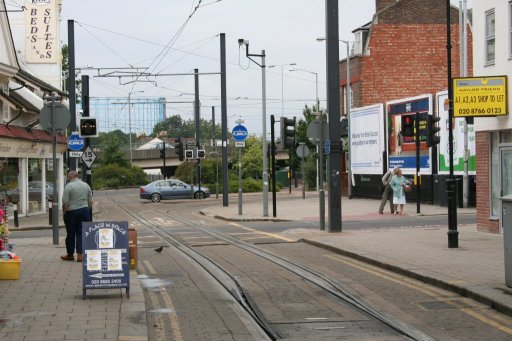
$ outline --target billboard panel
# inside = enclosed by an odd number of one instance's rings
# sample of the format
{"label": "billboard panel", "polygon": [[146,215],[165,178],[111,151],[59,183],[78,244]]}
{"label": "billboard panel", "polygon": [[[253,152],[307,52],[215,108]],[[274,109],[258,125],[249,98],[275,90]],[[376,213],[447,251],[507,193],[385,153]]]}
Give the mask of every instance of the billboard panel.
{"label": "billboard panel", "polygon": [[[436,94],[436,111],[441,119],[439,122],[441,130],[440,131],[440,142],[438,146],[438,160],[439,174],[449,174],[449,114],[445,104],[448,98],[448,93],[445,91]],[[464,175],[464,124],[465,118],[454,118],[453,131],[454,175]],[[468,147],[469,151],[468,168],[468,174],[472,175],[476,175],[476,158],[475,133],[472,125],[468,125]]]}
{"label": "billboard panel", "polygon": [[420,174],[431,174],[431,162],[430,149],[426,144],[426,132],[424,120],[426,119],[425,113],[432,115],[432,96],[427,94],[419,96],[392,101],[386,103],[386,110],[388,154],[388,167],[391,168],[398,166],[402,167],[403,174],[416,174],[416,145],[415,136],[411,137],[403,136],[401,124],[402,115],[410,115],[418,112],[423,113],[420,120]]}
{"label": "billboard panel", "polygon": [[381,174],[383,169],[383,160],[382,158],[385,145],[384,142],[384,117],[382,104],[365,107],[352,109],[350,116],[350,132],[351,154],[351,169],[353,174]]}

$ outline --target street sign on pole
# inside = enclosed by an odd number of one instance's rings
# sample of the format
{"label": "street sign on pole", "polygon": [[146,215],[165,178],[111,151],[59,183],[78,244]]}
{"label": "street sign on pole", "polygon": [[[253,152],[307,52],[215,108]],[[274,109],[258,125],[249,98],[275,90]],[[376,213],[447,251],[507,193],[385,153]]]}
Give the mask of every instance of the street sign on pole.
{"label": "street sign on pole", "polygon": [[81,156],[81,158],[88,168],[91,168],[91,166],[94,162],[96,158],[96,155],[89,146],[88,146]]}
{"label": "street sign on pole", "polygon": [[232,131],[232,135],[234,140],[240,142],[244,141],[247,139],[248,135],[248,131],[246,127],[240,124],[239,124],[233,128]]}
{"label": "street sign on pole", "polygon": [[68,139],[67,143],[70,150],[75,151],[81,151],[85,145],[85,139],[80,136],[79,136],[77,132],[73,132],[68,138]]}

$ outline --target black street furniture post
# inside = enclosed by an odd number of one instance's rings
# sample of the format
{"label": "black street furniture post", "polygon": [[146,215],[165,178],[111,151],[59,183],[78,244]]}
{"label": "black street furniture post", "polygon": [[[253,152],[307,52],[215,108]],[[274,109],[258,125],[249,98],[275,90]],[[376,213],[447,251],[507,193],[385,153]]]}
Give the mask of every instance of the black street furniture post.
{"label": "black street furniture post", "polygon": [[275,116],[271,114],[271,148],[270,152],[271,156],[271,165],[270,170],[271,170],[272,192],[272,197],[273,217],[276,217],[276,184],[275,163],[275,129],[274,124],[275,126]]}
{"label": "black street furniture post", "polygon": [[416,190],[417,212],[419,215],[420,211],[420,194],[421,190],[420,171],[420,128],[419,130],[420,124],[420,113],[416,111],[415,120],[415,126],[416,134],[415,132],[416,146]]}
{"label": "black street furniture post", "polygon": [[448,197],[448,225],[449,229],[448,234],[448,248],[458,248],[457,214],[456,198],[456,184],[454,174],[454,168],[453,161],[454,151],[453,130],[452,123],[454,119],[453,106],[453,87],[452,80],[451,57],[451,24],[450,19],[451,7],[450,0],[446,0],[446,15],[447,37],[447,63],[448,85],[449,118],[449,161],[450,179],[446,181]]}

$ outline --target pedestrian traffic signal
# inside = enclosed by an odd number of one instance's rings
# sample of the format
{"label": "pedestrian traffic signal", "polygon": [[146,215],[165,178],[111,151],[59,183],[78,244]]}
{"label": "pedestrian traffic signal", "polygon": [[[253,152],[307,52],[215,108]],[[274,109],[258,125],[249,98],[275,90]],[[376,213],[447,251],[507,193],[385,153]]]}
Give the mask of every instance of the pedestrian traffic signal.
{"label": "pedestrian traffic signal", "polygon": [[410,114],[411,115],[402,115],[401,118],[401,128],[402,136],[407,137],[413,137],[414,135],[414,129],[415,119],[414,115]]}
{"label": "pedestrian traffic signal", "polygon": [[284,117],[280,117],[280,121],[281,141],[283,149],[289,148],[293,148],[295,144],[295,117],[292,119]]}
{"label": "pedestrian traffic signal", "polygon": [[175,149],[175,153],[178,157],[179,161],[183,161],[184,159],[184,148],[183,143],[181,140],[181,138],[177,137],[179,138],[175,138],[175,143],[174,145]]}
{"label": "pedestrian traffic signal", "polygon": [[206,155],[205,150],[197,150],[197,157],[200,158],[205,158]]}
{"label": "pedestrian traffic signal", "polygon": [[185,150],[185,159],[193,159],[193,150]]}
{"label": "pedestrian traffic signal", "polygon": [[80,118],[79,136],[87,138],[92,137],[98,137],[97,122],[96,118],[84,117],[86,118]]}
{"label": "pedestrian traffic signal", "polygon": [[436,124],[440,121],[440,117],[431,115],[427,115],[427,146],[431,147],[436,145],[440,143],[440,138],[441,137],[436,134],[440,131],[440,127]]}

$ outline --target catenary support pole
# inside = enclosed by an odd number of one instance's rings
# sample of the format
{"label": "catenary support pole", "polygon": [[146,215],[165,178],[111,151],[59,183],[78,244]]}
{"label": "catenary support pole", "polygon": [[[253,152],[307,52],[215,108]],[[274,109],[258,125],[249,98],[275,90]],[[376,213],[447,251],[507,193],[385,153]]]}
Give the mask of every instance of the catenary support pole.
{"label": "catenary support pole", "polygon": [[[329,209],[328,213],[329,219],[328,232],[342,232],[341,219],[342,210],[341,207],[341,163],[340,161],[341,147],[339,123],[340,119],[339,64],[339,29],[338,0],[326,0],[326,55],[327,77],[327,108],[329,119],[329,138],[331,144],[329,158],[329,171],[328,176],[329,180]],[[324,152],[321,148],[320,153]]]}
{"label": "catenary support pole", "polygon": [[228,198],[228,161],[227,138],[227,102],[226,79],[226,54],[225,33],[220,33],[220,58],[221,80],[221,118],[222,160],[223,191],[223,205],[224,207],[229,205]]}
{"label": "catenary support pole", "polygon": [[[69,66],[68,71],[68,81],[69,103],[70,117],[71,115],[70,126],[70,131],[74,133],[77,129],[76,120],[76,96],[75,73],[75,51],[74,28],[74,20],[68,20],[68,62]],[[69,170],[76,170],[76,159],[71,158],[67,157]]]}
{"label": "catenary support pole", "polygon": [[[194,116],[195,122],[196,148],[196,154],[200,147],[200,113],[199,90],[199,73],[198,69],[194,69],[195,98],[194,103]],[[201,190],[201,160],[198,156],[197,161],[197,167],[196,169],[197,173],[196,178],[197,176],[198,187],[199,193]]]}

